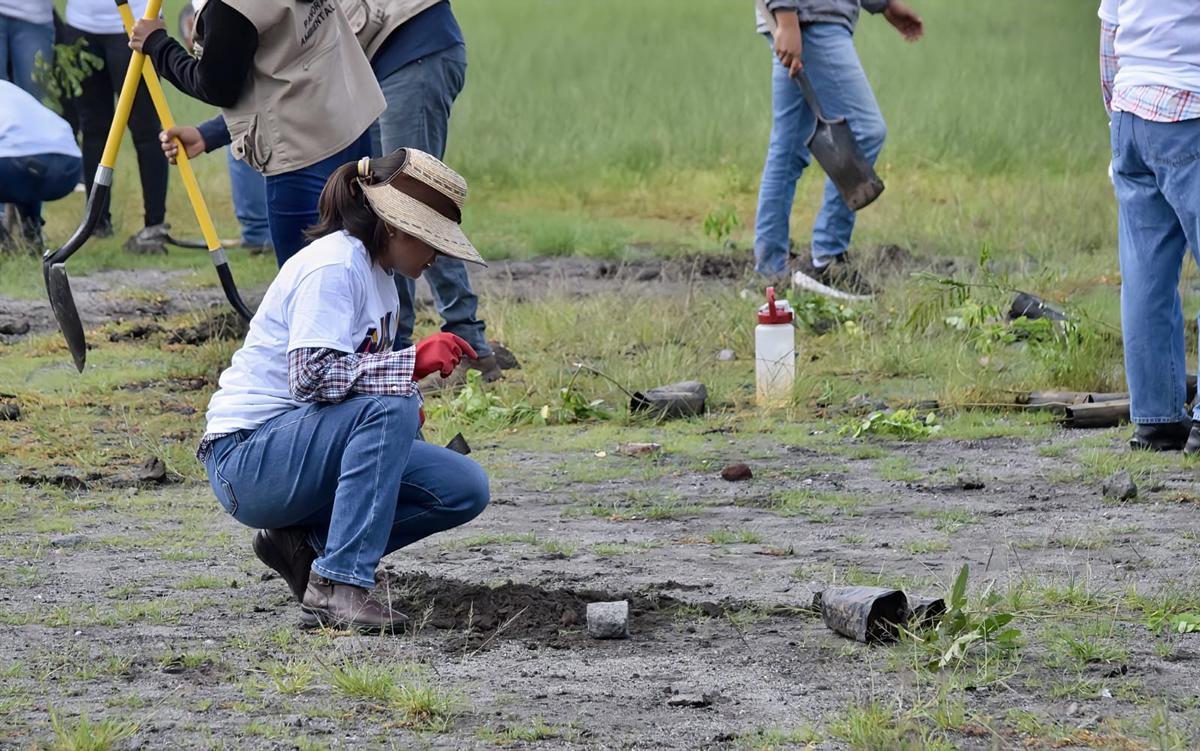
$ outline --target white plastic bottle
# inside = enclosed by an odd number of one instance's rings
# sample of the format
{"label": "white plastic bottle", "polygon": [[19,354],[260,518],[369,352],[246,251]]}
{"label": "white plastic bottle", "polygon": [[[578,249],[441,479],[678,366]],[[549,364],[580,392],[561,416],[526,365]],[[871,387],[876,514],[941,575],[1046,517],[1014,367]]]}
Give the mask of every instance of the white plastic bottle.
{"label": "white plastic bottle", "polygon": [[794,315],[788,300],[776,300],[774,288],[767,288],[767,303],[758,310],[758,324],[755,330],[756,391],[758,405],[763,406],[779,406],[787,403],[791,400],[795,371],[795,331],[793,323]]}

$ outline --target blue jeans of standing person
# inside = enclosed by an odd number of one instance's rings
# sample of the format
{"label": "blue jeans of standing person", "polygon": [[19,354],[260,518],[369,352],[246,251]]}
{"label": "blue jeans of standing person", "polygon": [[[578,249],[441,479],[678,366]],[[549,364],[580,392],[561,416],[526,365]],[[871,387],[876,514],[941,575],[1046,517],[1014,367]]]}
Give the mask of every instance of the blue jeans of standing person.
{"label": "blue jeans of standing person", "polygon": [[41,227],[41,202],[60,199],[71,193],[80,178],[82,166],[80,157],[61,154],[39,154],[29,156],[0,158],[0,204],[13,203],[23,219],[36,222]]}
{"label": "blue jeans of standing person", "polygon": [[[756,271],[767,276],[785,273],[789,253],[789,223],[797,182],[812,158],[806,144],[816,125],[815,115],[804,100],[800,88],[776,58],[772,73],[773,124],[759,194],[754,246]],[[813,23],[802,26],[803,63],[825,115],[829,120],[844,116],[867,158],[873,165],[886,138],[886,125],[853,43],[852,32],[838,23]],[[832,181],[826,178],[823,202],[814,224],[811,248],[813,259],[818,265],[823,265],[848,250],[855,222],[855,213],[845,204]]]}
{"label": "blue jeans of standing person", "polygon": [[1189,247],[1199,262],[1200,258],[1200,119],[1171,123],[1150,122],[1130,113],[1114,112],[1111,123],[1113,180],[1119,207],[1119,255],[1121,275],[1121,314],[1126,375],[1131,397],[1131,418],[1136,424],[1161,424],[1187,420],[1185,332],[1179,285],[1183,263]]}
{"label": "blue jeans of standing person", "polygon": [[265,177],[265,188],[271,239],[279,267],[307,244],[303,233],[318,222],[318,199],[327,180],[338,167],[371,155],[371,140],[369,129],[343,150],[317,163],[298,170]]}
{"label": "blue jeans of standing person", "polygon": [[[389,153],[399,148],[412,147],[442,158],[445,152],[451,106],[464,85],[467,62],[464,45],[457,46],[420,58],[381,80],[380,85],[388,105],[378,122],[377,154]],[[478,316],[478,296],[473,292],[466,264],[456,259],[440,256],[434,266],[423,273],[430,286],[438,312],[444,321],[442,330],[459,336],[469,343],[481,358],[494,353],[486,337],[486,325]],[[415,322],[415,281],[398,275],[396,281],[400,302],[397,341],[397,350],[411,345]]]}
{"label": "blue jeans of standing person", "polygon": [[366,588],[374,587],[376,567],[382,557],[428,536],[468,522],[482,512],[489,500],[488,475],[473,460],[449,450],[417,440],[419,397],[353,395],[341,403],[313,403],[275,417],[253,431],[241,431],[217,440],[205,462],[210,484],[221,506],[243,525],[263,529],[298,527],[309,529],[309,541],[319,553],[312,570],[333,581]]}
{"label": "blue jeans of standing person", "polygon": [[0,79],[8,80],[39,99],[45,94],[42,87],[34,82],[35,62],[40,51],[44,64],[51,65],[55,32],[53,22],[38,24],[32,23],[6,15],[0,14]]}
{"label": "blue jeans of standing person", "polygon": [[271,240],[268,216],[265,183],[263,175],[245,162],[234,157],[231,149],[226,148],[227,159],[234,213],[239,223],[242,242],[245,246],[258,248],[270,246]]}

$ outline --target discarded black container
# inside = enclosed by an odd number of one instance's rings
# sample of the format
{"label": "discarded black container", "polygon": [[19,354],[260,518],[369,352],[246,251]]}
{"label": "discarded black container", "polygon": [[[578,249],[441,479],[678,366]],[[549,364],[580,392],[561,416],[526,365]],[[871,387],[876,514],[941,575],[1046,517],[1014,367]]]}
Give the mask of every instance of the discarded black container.
{"label": "discarded black container", "polygon": [[814,607],[820,609],[822,619],[827,627],[842,635],[860,642],[885,641],[895,639],[898,634],[898,627],[907,621],[909,613],[908,601],[904,593],[899,590],[877,587],[856,586],[826,590],[814,596]]}
{"label": "discarded black container", "polygon": [[1065,321],[1069,319],[1066,313],[1046,303],[1036,296],[1023,292],[1019,292],[1012,302],[1008,316],[1011,321],[1021,317],[1033,320],[1047,318],[1054,321]]}
{"label": "discarded black container", "polygon": [[706,411],[707,389],[702,383],[695,381],[688,381],[651,389],[633,394],[630,405],[631,412],[648,412],[657,419],[671,419],[703,415]]}
{"label": "discarded black container", "polygon": [[463,455],[467,455],[471,453],[471,449],[462,433],[457,433],[450,441],[445,448],[449,449]]}
{"label": "discarded black container", "polygon": [[946,606],[943,598],[912,596],[908,598],[908,616],[906,620],[911,627],[922,630],[936,627],[941,618],[946,613]]}

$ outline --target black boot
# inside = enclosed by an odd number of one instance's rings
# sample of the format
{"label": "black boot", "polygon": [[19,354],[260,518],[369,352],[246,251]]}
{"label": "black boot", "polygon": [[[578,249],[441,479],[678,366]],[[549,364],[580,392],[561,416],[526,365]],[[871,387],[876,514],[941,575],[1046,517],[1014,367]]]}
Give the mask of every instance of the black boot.
{"label": "black boot", "polygon": [[1139,424],[1129,442],[1132,449],[1139,450],[1164,451],[1180,451],[1189,441],[1189,436],[1193,430],[1193,424],[1189,421],[1182,421],[1175,423]]}
{"label": "black boot", "polygon": [[1189,436],[1183,449],[1185,454],[1191,456],[1200,454],[1200,422],[1193,421]]}

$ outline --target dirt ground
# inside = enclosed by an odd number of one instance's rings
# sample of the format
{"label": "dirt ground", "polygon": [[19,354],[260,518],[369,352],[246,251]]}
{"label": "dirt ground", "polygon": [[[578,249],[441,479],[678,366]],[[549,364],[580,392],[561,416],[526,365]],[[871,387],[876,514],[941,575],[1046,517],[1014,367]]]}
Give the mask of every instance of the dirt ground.
{"label": "dirt ground", "polygon": [[[1124,431],[1079,432],[1001,424],[991,436],[938,438],[912,443],[844,438],[822,423],[742,430],[713,418],[630,429],[633,439],[661,442],[663,454],[645,459],[618,454],[616,432],[582,426],[551,428],[475,445],[475,458],[492,473],[493,504],[477,521],[389,558],[380,590],[415,618],[411,634],[388,637],[302,631],[287,588],[252,557],[249,531],[223,515],[203,482],[131,477],[127,466],[87,475],[29,470],[1,457],[5,553],[0,553],[0,620],[7,624],[0,664],[0,748],[29,748],[54,737],[51,716],[133,723],[116,748],[533,748],[556,749],[907,748],[1193,748],[1200,744],[1200,635],[1170,635],[1148,624],[1153,612],[1186,610],[1195,602],[1197,520],[1194,469],[1178,463],[1157,466],[1135,499],[1117,503],[1100,495],[1106,455],[1122,455]],[[1023,646],[1013,654],[977,656],[957,667],[931,672],[913,644],[862,646],[831,633],[809,608],[813,592],[831,584],[889,584],[920,594],[944,594],[962,564],[970,564],[973,607],[1013,612]],[[517,300],[539,294],[550,271],[583,294],[624,283],[668,285],[741,276],[735,263],[549,261],[494,263],[482,290]],[[161,310],[113,294],[126,280],[114,273],[75,281],[81,309],[94,316],[143,316],[212,304],[219,291],[169,292]],[[629,599],[631,635],[626,640],[593,641],[583,628],[587,602]],[[202,408],[210,385],[169,382],[141,386],[166,409]],[[447,702],[441,726],[396,697],[403,687],[426,688]],[[385,692],[345,688],[336,676],[375,669],[396,685]],[[53,328],[41,302],[19,307],[35,333]],[[735,460],[751,465],[753,480],[726,483],[719,470]],[[0,320],[16,306],[0,300]]]}

